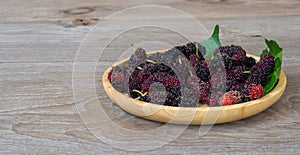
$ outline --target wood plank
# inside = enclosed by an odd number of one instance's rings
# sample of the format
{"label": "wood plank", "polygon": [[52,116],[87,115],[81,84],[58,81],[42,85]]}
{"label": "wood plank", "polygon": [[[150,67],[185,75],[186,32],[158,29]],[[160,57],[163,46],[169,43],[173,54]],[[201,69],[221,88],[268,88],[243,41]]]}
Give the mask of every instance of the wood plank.
{"label": "wood plank", "polygon": [[[61,1],[57,0],[45,1],[33,1],[27,0],[22,2],[21,6],[18,0],[10,0],[1,2],[2,8],[0,12],[0,22],[41,21],[59,21],[63,20],[72,21],[78,19],[100,19],[123,9],[139,5],[162,5],[177,8],[197,17],[204,18],[217,18],[240,17],[250,17],[273,16],[278,16],[299,15],[300,11],[299,10],[300,2],[297,0],[254,0],[250,1],[244,0],[178,0],[174,1],[170,0],[162,1],[152,1],[150,2],[145,0],[123,1],[115,1],[104,0],[100,1],[96,0],[89,0],[85,1],[75,0],[69,0]],[[18,11],[15,10],[17,5]]]}
{"label": "wood plank", "polygon": [[[4,23],[0,23],[0,62],[59,62],[73,62],[79,46],[84,37],[89,31],[92,26],[82,27],[67,28],[61,25],[51,22],[47,24],[43,23],[32,23],[11,24]],[[252,38],[251,35],[260,34],[270,39],[277,40],[281,46],[286,50],[284,57],[298,57],[297,50],[299,46],[297,42],[300,38],[298,28],[300,24],[299,16],[292,16],[288,17],[276,17],[275,21],[273,17],[228,19],[209,20],[205,19],[200,19],[200,20],[208,30],[212,30],[215,24],[220,24],[221,28],[221,41],[225,44],[238,44],[242,46],[251,53],[255,54],[259,54],[261,50],[265,48],[265,46],[262,40],[257,38]],[[183,38],[174,32],[157,30],[158,29],[140,29],[140,30],[129,32],[120,37],[111,44],[107,49],[105,53],[109,52],[110,54],[103,54],[104,57],[100,60],[116,60],[122,53],[124,51],[128,49],[132,43],[139,43],[143,41],[152,41],[159,40],[163,43],[167,43],[173,45],[180,45],[186,42]],[[153,47],[148,47],[148,50],[157,50],[163,48],[163,46],[157,46]],[[85,61],[91,61],[90,57],[94,57],[87,53]],[[109,28],[109,31],[113,32],[121,28]],[[188,31],[198,31],[194,28]],[[94,43],[95,47],[97,48],[97,42]]]}
{"label": "wood plank", "polygon": [[[58,63],[4,63],[0,64],[1,74],[1,86],[4,86],[5,90],[1,92],[0,130],[1,140],[0,150],[15,151],[23,148],[27,151],[35,150],[60,152],[81,153],[103,151],[112,151],[115,153],[126,153],[121,150],[114,149],[95,138],[83,124],[74,103],[71,83],[72,63]],[[185,152],[196,153],[218,152],[222,150],[236,153],[246,151],[253,151],[269,153],[276,152],[287,153],[295,153],[299,151],[299,121],[298,117],[300,108],[299,103],[300,94],[298,77],[300,75],[298,70],[289,70],[293,67],[288,66],[287,70],[289,79],[286,92],[282,98],[273,106],[269,109],[262,113],[250,118],[235,122],[214,126],[210,132],[201,138],[197,136],[199,128],[195,126],[189,127],[183,134],[167,145],[148,153],[187,153]],[[112,104],[108,98],[101,98],[101,92],[99,96],[107,113],[112,119],[116,123],[126,128],[139,131],[155,128],[163,124],[156,123],[141,119],[126,113],[118,107]],[[298,61],[288,64],[296,68],[300,67]],[[97,102],[87,98],[83,98],[81,102]],[[87,71],[82,70],[83,80],[87,80],[84,75]],[[97,67],[104,69],[109,63],[108,64]],[[102,90],[97,88],[99,93]],[[142,138],[144,135],[138,135]],[[17,149],[15,145],[19,145]]]}

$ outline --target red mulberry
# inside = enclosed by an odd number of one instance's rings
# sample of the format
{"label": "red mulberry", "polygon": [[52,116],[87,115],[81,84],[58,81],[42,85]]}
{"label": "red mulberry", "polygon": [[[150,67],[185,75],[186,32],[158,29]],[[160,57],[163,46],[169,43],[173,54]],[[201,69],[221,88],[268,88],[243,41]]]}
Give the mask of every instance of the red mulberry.
{"label": "red mulberry", "polygon": [[240,92],[238,91],[229,91],[225,93],[219,100],[219,104],[223,106],[228,105],[234,104],[238,103],[242,101],[242,96]]}

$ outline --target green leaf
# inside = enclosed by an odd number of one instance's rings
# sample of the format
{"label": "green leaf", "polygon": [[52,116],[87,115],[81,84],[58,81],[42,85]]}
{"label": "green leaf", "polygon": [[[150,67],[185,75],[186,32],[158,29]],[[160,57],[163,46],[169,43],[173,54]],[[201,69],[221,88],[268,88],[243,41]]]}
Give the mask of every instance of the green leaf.
{"label": "green leaf", "polygon": [[275,59],[274,72],[276,72],[276,75],[278,78],[279,79],[281,71],[282,60],[279,58],[277,58]]}
{"label": "green leaf", "polygon": [[278,81],[278,78],[275,72],[271,73],[268,77],[267,82],[264,86],[264,95],[270,92],[276,85]]}
{"label": "green leaf", "polygon": [[279,46],[277,42],[273,40],[269,40],[259,35],[257,35],[253,37],[259,37],[264,38],[266,44],[268,48],[262,51],[262,52],[260,55],[261,59],[265,54],[272,54],[274,57],[275,65],[274,63],[274,68],[273,72],[269,74],[266,84],[262,87],[264,87],[264,94],[266,94],[270,92],[276,85],[279,79],[281,71],[282,59],[282,55],[283,51],[281,47]]}
{"label": "green leaf", "polygon": [[273,73],[276,75],[277,79],[279,79],[281,71],[282,59],[282,55],[283,51],[281,47],[277,44],[277,42],[273,40],[269,40],[265,39],[265,43],[266,43],[269,49],[269,53],[273,55],[275,58],[275,62],[274,69]]}
{"label": "green leaf", "polygon": [[219,25],[216,25],[214,29],[214,31],[211,36],[211,37],[201,42],[200,44],[206,48],[206,54],[204,56],[205,59],[213,59],[213,53],[216,49],[220,47],[221,45],[219,38]]}
{"label": "green leaf", "polygon": [[269,49],[270,53],[271,54],[275,57],[280,57],[281,59],[282,55],[282,48],[280,47],[279,46],[276,41],[272,40],[269,40],[265,39],[265,43],[266,43]]}

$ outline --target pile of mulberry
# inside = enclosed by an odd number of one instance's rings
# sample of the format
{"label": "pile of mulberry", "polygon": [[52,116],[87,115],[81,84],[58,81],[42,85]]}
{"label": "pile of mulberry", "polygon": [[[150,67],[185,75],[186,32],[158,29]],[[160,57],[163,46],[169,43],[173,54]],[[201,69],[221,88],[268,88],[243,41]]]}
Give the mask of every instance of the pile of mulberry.
{"label": "pile of mulberry", "polygon": [[[263,96],[264,92],[263,87],[266,83],[268,77],[272,72],[274,68],[274,56],[270,54],[265,54],[257,63],[254,58],[246,56],[246,52],[242,47],[233,45],[229,46],[222,46],[215,50],[213,60],[206,60],[204,56],[206,52],[205,48],[197,42],[191,42],[184,45],[175,47],[163,53],[156,53],[151,55],[147,55],[144,49],[140,48],[136,49],[134,53],[130,58],[128,62],[115,67],[111,71],[108,75],[108,79],[117,90],[123,93],[129,94],[130,97],[141,101],[170,106],[191,107],[196,107],[200,104],[206,104],[209,106],[224,106],[248,101],[257,99]],[[155,85],[159,86],[156,88],[151,88]]]}

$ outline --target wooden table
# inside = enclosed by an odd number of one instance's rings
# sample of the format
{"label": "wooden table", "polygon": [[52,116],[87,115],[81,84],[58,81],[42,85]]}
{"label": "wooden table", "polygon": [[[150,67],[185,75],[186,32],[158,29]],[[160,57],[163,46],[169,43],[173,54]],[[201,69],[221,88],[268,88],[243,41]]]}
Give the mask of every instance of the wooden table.
{"label": "wooden table", "polygon": [[[0,12],[0,87],[0,152],[15,152],[19,153],[34,152],[59,153],[78,153],[82,154],[103,152],[110,153],[134,153],[113,147],[96,138],[84,124],[75,105],[72,88],[72,68],[77,50],[83,38],[95,24],[107,16],[119,10],[138,5],[147,4],[165,5],[185,11],[201,21],[208,30],[212,30],[215,24],[221,24],[221,39],[224,44],[242,44],[245,49],[254,54],[259,54],[265,46],[262,40],[249,37],[254,34],[261,34],[268,38],[276,40],[284,48],[283,69],[287,73],[288,81],[286,91],[279,101],[270,108],[260,114],[243,120],[214,126],[205,136],[198,136],[199,126],[190,126],[179,136],[169,143],[159,148],[152,148],[155,144],[148,141],[150,151],[144,152],[153,154],[186,153],[204,154],[211,153],[279,153],[300,154],[300,123],[299,119],[300,103],[300,81],[299,45],[300,35],[300,0],[254,0],[250,1],[242,0],[184,0],[153,2],[135,0],[131,1],[67,0],[29,1],[7,0],[1,1]],[[114,122],[123,127],[132,130],[149,130],[162,125],[162,124],[138,118],[125,112],[113,104],[99,87],[97,92],[108,114]],[[177,44],[182,44],[181,40],[167,33],[163,34],[156,33],[157,38],[172,41]],[[99,70],[103,70],[114,61],[108,57],[106,60],[99,63]],[[156,32],[146,31],[130,37],[144,38]],[[114,49],[129,47],[128,42],[118,43]],[[87,98],[83,98],[81,102],[92,102]],[[118,134],[117,130],[111,129],[111,134]],[[100,76],[96,82],[101,85]],[[133,145],[129,140],[127,146]],[[136,135],[142,139],[144,135]],[[107,33],[111,30],[108,26]],[[97,77],[102,75],[97,72]],[[86,71],[82,71],[83,76]]]}

